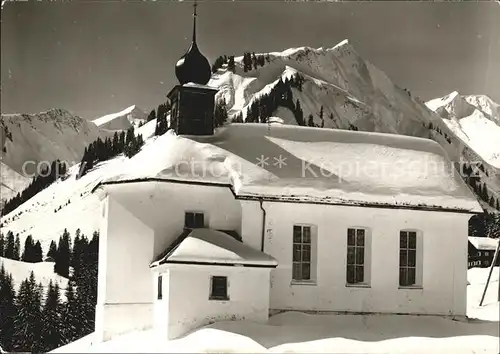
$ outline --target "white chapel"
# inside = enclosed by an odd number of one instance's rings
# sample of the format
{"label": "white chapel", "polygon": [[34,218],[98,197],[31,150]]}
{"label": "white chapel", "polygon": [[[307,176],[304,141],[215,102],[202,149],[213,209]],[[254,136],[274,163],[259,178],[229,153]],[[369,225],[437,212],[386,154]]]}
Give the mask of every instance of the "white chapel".
{"label": "white chapel", "polygon": [[207,86],[210,76],[210,65],[198,49],[194,27],[191,47],[176,65],[176,73],[179,83],[168,95],[172,108],[170,120],[172,129],[163,135],[152,139],[113,176],[109,176],[93,189],[102,201],[96,321],[96,334],[101,341],[129,331],[152,328],[161,336],[174,339],[211,322],[230,320],[268,321],[270,314],[285,310],[360,313],[424,314],[465,317],[466,306],[468,218],[482,210],[475,197],[459,177],[442,148],[431,140],[396,135],[282,125],[277,119],[269,124],[234,123],[214,129],[213,116],[215,88]]}

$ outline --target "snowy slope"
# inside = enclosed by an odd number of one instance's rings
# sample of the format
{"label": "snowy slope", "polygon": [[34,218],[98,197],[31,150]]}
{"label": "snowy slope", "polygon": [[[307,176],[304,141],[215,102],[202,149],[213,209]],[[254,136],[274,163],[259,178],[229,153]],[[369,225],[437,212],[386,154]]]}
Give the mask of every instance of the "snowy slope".
{"label": "snowy slope", "polygon": [[37,283],[41,283],[45,291],[48,289],[49,283],[52,279],[53,284],[57,283],[61,289],[65,289],[69,280],[53,272],[54,262],[48,262],[30,263],[8,259],[6,258],[0,257],[0,266],[3,264],[7,273],[12,274],[15,289],[17,292],[22,281],[30,277],[31,270],[34,273]]}
{"label": "snowy slope", "polygon": [[456,91],[448,95],[441,98],[434,99],[427,102],[427,106],[440,115],[449,128],[465,143],[468,145],[482,157],[491,165],[500,169],[500,113],[499,106],[486,96],[462,96]]}
{"label": "snowy slope", "polygon": [[468,279],[470,283],[467,294],[468,316],[476,320],[466,321],[456,321],[435,316],[355,315],[310,314],[296,312],[287,312],[272,316],[267,324],[260,324],[243,321],[216,323],[196,330],[182,338],[169,342],[151,330],[129,333],[103,343],[93,343],[93,337],[89,336],[79,341],[57,349],[52,352],[71,353],[99,352],[114,353],[124,352],[205,353],[262,353],[266,352],[285,353],[418,353],[438,354],[447,353],[461,354],[483,353],[494,354],[499,352],[500,346],[498,339],[499,304],[496,300],[499,272],[496,266],[483,306],[478,307],[489,269],[476,268],[468,271]]}
{"label": "snowy slope", "polygon": [[30,183],[30,179],[28,179],[12,169],[0,160],[0,179],[1,183],[0,190],[0,204],[13,197],[20,191],[24,189]]}
{"label": "snowy slope", "polygon": [[[80,179],[76,179],[79,169],[79,164],[69,169],[69,176],[64,180],[59,180],[7,215],[1,218],[2,226],[2,232],[5,233],[10,230],[20,235],[21,244],[23,244],[26,237],[31,234],[37,240],[41,242],[44,252],[47,252],[51,240],[57,241],[66,227],[73,237],[76,229],[80,228],[83,234],[89,237],[99,228],[100,203],[96,195],[90,193],[93,187],[103,179],[121,168],[120,167],[127,159],[121,155],[111,160],[99,164]],[[146,139],[153,135],[156,121],[150,121],[136,131]],[[150,143],[154,140],[148,140],[146,144]]]}
{"label": "snowy slope", "polygon": [[[89,122],[62,109],[53,109],[46,112],[35,114],[2,114],[0,121],[0,144],[3,150],[1,158],[2,166],[8,166],[9,170],[2,173],[2,199],[20,191],[25,186],[26,178],[31,181],[32,174],[37,172],[37,164],[41,163],[39,170],[54,160],[58,159],[72,165],[79,162],[86,146],[98,137],[102,137],[112,134],[99,128],[94,124]],[[11,173],[10,169],[17,174]]]}
{"label": "snowy slope", "polygon": [[133,126],[138,126],[140,122],[145,123],[147,117],[146,113],[134,105],[133,105],[119,112],[106,115],[99,118],[93,120],[92,122],[99,127],[104,129],[111,130],[125,130]]}

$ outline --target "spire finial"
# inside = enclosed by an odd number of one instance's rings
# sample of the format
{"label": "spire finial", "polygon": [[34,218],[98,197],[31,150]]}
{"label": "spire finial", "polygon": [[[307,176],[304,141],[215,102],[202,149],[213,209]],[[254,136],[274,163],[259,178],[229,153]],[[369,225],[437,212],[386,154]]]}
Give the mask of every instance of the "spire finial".
{"label": "spire finial", "polygon": [[193,35],[192,42],[195,43],[196,43],[196,24],[197,10],[196,10],[198,5],[197,2],[197,0],[195,0],[193,6]]}

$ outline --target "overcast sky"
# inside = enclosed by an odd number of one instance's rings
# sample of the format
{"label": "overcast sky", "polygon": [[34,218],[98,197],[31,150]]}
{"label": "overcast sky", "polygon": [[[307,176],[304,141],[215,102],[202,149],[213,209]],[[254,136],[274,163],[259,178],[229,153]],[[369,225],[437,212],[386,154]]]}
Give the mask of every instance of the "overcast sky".
{"label": "overcast sky", "polygon": [[[198,21],[198,41],[200,49],[212,62],[219,54],[240,55],[246,50],[258,52],[277,51],[297,46],[330,47],[347,37],[362,56],[387,73],[393,81],[425,99],[441,96],[455,90],[465,94],[486,94],[500,103],[500,3],[472,2],[460,3],[390,2],[296,3],[273,1],[210,1],[200,2]],[[148,111],[165,100],[165,96],[175,83],[174,64],[188,47],[192,28],[192,2],[160,2],[82,1],[76,2],[59,2],[7,3],[2,11],[1,48],[2,113],[37,112],[55,107],[67,109],[88,119],[120,110],[134,104]]]}

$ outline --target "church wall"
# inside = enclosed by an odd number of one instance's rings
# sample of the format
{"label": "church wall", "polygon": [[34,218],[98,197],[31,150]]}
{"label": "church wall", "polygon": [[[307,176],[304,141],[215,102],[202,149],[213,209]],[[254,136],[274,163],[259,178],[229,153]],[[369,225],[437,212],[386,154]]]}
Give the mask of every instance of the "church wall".
{"label": "church wall", "polygon": [[150,283],[150,276],[149,261],[152,256],[154,240],[153,230],[147,226],[116,200],[108,196],[104,202],[103,213],[104,224],[101,230],[99,260],[98,289],[98,296],[96,314],[96,333],[106,339],[113,335],[136,329],[152,327],[152,289]]}
{"label": "church wall", "polygon": [[262,226],[263,212],[260,206],[259,202],[244,200],[240,200],[242,213],[241,230],[241,234],[243,242],[248,245],[258,250],[262,249],[261,248],[262,238]]}
{"label": "church wall", "polygon": [[241,231],[241,207],[227,187],[161,182],[144,182],[140,183],[119,185],[107,187],[111,195],[124,206],[136,217],[153,230],[155,235],[153,253],[147,264],[161,253],[183,232],[184,224],[184,215],[186,211],[204,212],[205,227],[216,229]]}
{"label": "church wall", "polygon": [[[169,270],[168,328],[167,332],[170,339],[179,337],[198,327],[217,321],[236,320],[246,320],[258,322],[264,322],[268,320],[269,302],[270,268],[210,266],[187,265],[165,265]],[[229,301],[209,300],[211,276],[227,276]]]}
{"label": "church wall", "polygon": [[[103,203],[101,234],[100,238],[98,300],[96,312],[96,332],[107,338],[112,335],[143,327],[152,327],[154,320],[152,311],[156,294],[151,284],[151,276],[150,263],[170,245],[183,232],[185,211],[202,211],[205,215],[206,227],[241,232],[241,207],[227,187],[202,186],[186,184],[146,182],[133,184],[113,185],[106,187],[108,194]],[[135,313],[129,317],[128,312]]]}
{"label": "church wall", "polygon": [[[436,314],[449,315],[466,315],[467,237],[469,215],[438,212],[319,205],[288,203],[263,203],[267,213],[264,251],[277,259],[279,265],[271,274],[271,309],[287,309],[329,311]],[[292,283],[292,233],[294,224],[304,224],[313,226],[313,282]],[[415,229],[419,235],[417,256],[421,263],[421,287],[399,289],[399,233],[400,229]],[[367,229],[367,246],[365,273],[368,273],[366,285],[346,286],[347,229],[351,227],[362,227]],[[247,234],[244,228],[242,234]]]}

